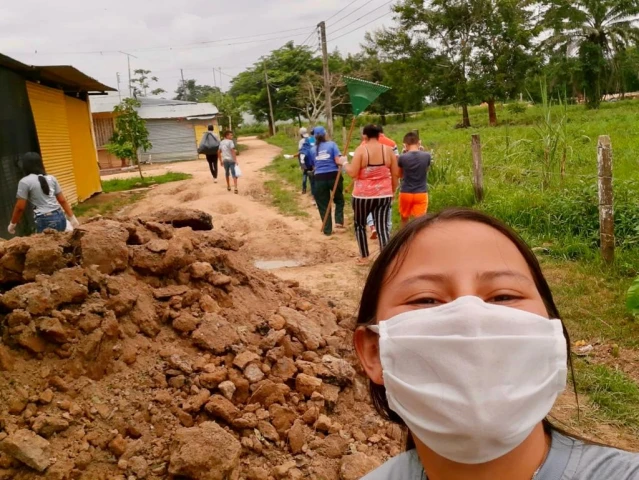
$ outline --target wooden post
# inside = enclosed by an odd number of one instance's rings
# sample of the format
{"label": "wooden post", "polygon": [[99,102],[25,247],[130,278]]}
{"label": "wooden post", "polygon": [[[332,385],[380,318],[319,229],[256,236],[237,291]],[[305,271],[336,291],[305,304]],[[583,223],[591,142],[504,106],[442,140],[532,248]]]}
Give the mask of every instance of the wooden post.
{"label": "wooden post", "polygon": [[482,156],[480,134],[473,134],[472,139],[473,172],[473,184],[475,195],[475,200],[480,203],[484,198],[483,175]]}
{"label": "wooden post", "polygon": [[[342,144],[344,144],[345,146],[347,139],[347,128],[344,126],[343,125],[342,132]],[[345,155],[348,155],[348,152],[344,152]]]}
{"label": "wooden post", "polygon": [[600,231],[601,251],[603,259],[607,263],[612,263],[614,259],[615,240],[614,231],[613,185],[612,180],[613,158],[610,137],[606,136],[600,136],[598,142],[598,179],[599,201]]}

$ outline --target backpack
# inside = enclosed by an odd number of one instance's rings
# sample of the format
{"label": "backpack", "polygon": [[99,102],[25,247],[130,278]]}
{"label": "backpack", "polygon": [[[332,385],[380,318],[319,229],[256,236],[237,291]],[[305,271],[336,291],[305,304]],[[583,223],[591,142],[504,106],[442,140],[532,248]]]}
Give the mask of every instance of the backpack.
{"label": "backpack", "polygon": [[211,132],[207,131],[204,136],[197,151],[199,153],[197,154],[212,155],[216,154],[219,148],[220,143],[216,136]]}
{"label": "backpack", "polygon": [[315,164],[315,158],[316,154],[313,143],[307,138],[301,148],[299,152],[300,156],[300,163],[302,163],[302,158],[304,165],[302,166],[308,170],[312,170]]}

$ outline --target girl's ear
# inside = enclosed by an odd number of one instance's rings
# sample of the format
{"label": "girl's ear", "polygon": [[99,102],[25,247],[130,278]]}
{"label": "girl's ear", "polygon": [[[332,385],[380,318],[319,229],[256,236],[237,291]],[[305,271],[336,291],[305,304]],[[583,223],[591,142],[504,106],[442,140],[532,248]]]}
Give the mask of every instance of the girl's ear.
{"label": "girl's ear", "polygon": [[370,331],[364,327],[359,327],[354,334],[354,344],[358,357],[363,368],[370,380],[376,384],[383,385],[383,375],[379,349],[379,336]]}

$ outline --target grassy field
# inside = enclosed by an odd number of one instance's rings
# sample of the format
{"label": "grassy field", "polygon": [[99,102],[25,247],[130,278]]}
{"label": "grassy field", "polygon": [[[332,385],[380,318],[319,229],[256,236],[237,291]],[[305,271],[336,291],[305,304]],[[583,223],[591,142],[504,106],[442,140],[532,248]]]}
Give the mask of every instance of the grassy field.
{"label": "grassy field", "polygon": [[[479,208],[500,218],[520,232],[532,247],[536,247],[573,340],[601,346],[617,353],[598,355],[596,359],[579,360],[577,367],[578,390],[587,395],[601,420],[639,432],[639,369],[623,369],[624,364],[639,357],[639,323],[625,310],[625,294],[632,280],[639,272],[639,102],[604,103],[599,111],[589,111],[580,106],[499,108],[499,127],[488,127],[487,109],[480,107],[471,108],[472,129],[457,129],[461,111],[453,107],[429,109],[405,123],[386,125],[386,134],[400,144],[405,133],[418,129],[423,142],[433,154],[434,163],[429,176],[431,212],[450,206],[465,206]],[[615,265],[606,267],[601,261],[598,249],[599,241],[597,178],[597,140],[600,135],[610,135],[614,157],[615,227],[617,246]],[[471,134],[481,135],[484,168],[485,200],[480,204],[475,204],[471,179],[472,171]],[[297,191],[300,177],[296,162],[279,156],[269,168]],[[565,138],[565,177],[560,176],[562,147],[554,160],[545,162],[544,146],[556,139],[563,148]],[[295,153],[297,140],[281,134],[268,141],[283,148],[286,153]],[[379,123],[379,118],[369,117],[360,121]],[[400,222],[395,211],[395,226]]]}
{"label": "grassy field", "polygon": [[157,176],[145,176],[143,180],[136,176],[131,178],[106,180],[102,181],[102,185],[103,193],[109,193],[125,191],[149,187],[153,185],[156,185],[185,180],[192,178],[192,175],[178,172],[169,172],[165,174]]}

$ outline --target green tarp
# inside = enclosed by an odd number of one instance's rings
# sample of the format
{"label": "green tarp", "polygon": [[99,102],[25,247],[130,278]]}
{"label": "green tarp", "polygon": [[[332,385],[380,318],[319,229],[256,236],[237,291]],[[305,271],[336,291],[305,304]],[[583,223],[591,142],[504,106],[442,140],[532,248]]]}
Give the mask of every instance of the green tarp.
{"label": "green tarp", "polygon": [[363,80],[345,76],[343,79],[347,86],[352,106],[353,113],[356,117],[363,112],[382,94],[390,90],[390,87],[388,87]]}

